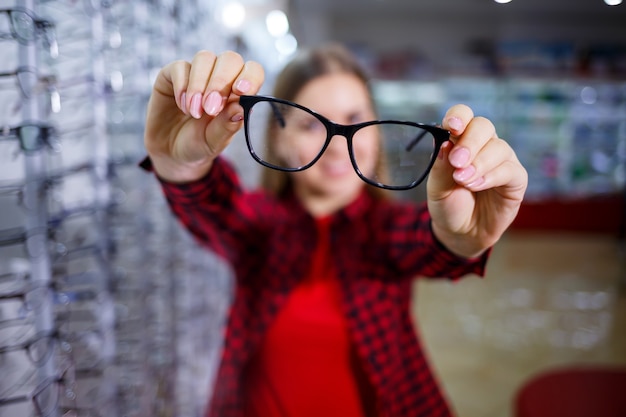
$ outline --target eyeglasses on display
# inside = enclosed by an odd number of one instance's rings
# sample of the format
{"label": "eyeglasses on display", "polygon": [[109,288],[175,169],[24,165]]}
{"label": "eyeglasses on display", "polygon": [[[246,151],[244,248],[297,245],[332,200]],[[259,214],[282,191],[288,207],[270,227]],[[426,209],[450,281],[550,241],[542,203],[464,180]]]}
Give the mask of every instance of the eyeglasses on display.
{"label": "eyeglasses on display", "polygon": [[[38,37],[43,36],[45,44],[49,47],[51,57],[55,59],[58,55],[58,47],[54,31],[55,27],[54,23],[48,20],[38,18],[28,9],[17,7],[12,8],[0,9],[0,40],[14,39],[23,44],[29,44],[35,41]],[[2,20],[2,16],[8,17],[8,22]]]}
{"label": "eyeglasses on display", "polygon": [[22,151],[27,154],[38,151],[45,146],[49,147],[52,151],[57,151],[61,148],[56,136],[56,129],[51,125],[33,122],[27,122],[18,126],[10,128],[4,134],[0,136],[0,141],[11,140],[18,140]]}
{"label": "eyeglasses on display", "polygon": [[75,403],[76,395],[74,390],[75,378],[74,364],[70,361],[65,361],[57,375],[46,379],[34,388],[30,393],[7,398],[0,398],[0,412],[8,408],[12,405],[31,402],[34,410],[34,416],[39,417],[47,417],[53,415],[60,403],[61,398]]}

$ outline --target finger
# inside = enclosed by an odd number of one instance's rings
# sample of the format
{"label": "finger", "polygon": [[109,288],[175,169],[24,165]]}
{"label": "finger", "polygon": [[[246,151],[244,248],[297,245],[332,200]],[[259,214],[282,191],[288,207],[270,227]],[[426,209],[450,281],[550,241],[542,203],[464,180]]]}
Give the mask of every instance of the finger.
{"label": "finger", "polygon": [[237,52],[227,51],[218,56],[213,69],[213,72],[205,88],[202,100],[202,108],[209,116],[216,116],[223,108],[232,91],[234,82],[244,67],[244,60]]}
{"label": "finger", "polygon": [[237,110],[239,113],[231,115],[234,119],[243,120],[243,109],[239,104],[239,99],[241,95],[250,94],[257,94],[261,87],[264,80],[264,72],[263,68],[259,63],[252,61],[248,61],[239,75],[233,84],[232,95],[227,99],[227,103],[233,103],[237,105],[233,109],[233,111]]}
{"label": "finger", "polygon": [[462,135],[465,128],[470,122],[474,118],[474,114],[471,108],[462,104],[458,104],[449,108],[443,119],[442,127],[450,131],[453,140]]}
{"label": "finger", "polygon": [[258,62],[252,61],[245,62],[245,64],[243,69],[233,84],[233,91],[236,95],[255,94],[259,91],[264,81],[264,71],[262,66]]}
{"label": "finger", "polygon": [[[232,84],[230,92],[226,90],[221,91],[213,90],[211,85],[208,86],[204,103],[205,112],[210,115],[217,115],[228,102],[238,102],[241,95],[250,94],[255,94],[259,91],[264,80],[264,71],[262,66],[258,63],[254,61],[247,61],[244,65]],[[243,109],[239,107],[241,118],[243,118]]]}
{"label": "finger", "polygon": [[188,62],[180,60],[182,61],[175,61],[163,67],[156,79],[154,86],[154,92],[162,96],[175,99],[176,104],[183,112],[187,112],[182,102],[181,97],[187,86],[191,64]]}
{"label": "finger", "polygon": [[452,175],[455,182],[473,191],[488,188],[493,185],[492,180],[491,172],[503,163],[504,161],[515,160],[516,158],[512,149],[504,140],[497,138],[490,140],[484,145],[473,159],[470,165],[462,168],[455,169]]}
{"label": "finger", "polygon": [[194,55],[189,71],[187,88],[181,95],[181,101],[185,106],[184,111],[188,114],[197,119],[201,118],[202,112],[202,99],[203,95],[212,73],[217,59],[216,55],[212,52],[208,51],[200,51]]}
{"label": "finger", "polygon": [[[220,99],[223,103],[223,108],[218,111],[213,122],[208,124],[205,131],[205,139],[213,155],[218,155],[226,146],[232,137],[243,125],[244,113],[243,108],[239,103],[239,96],[245,94],[256,94],[259,90],[264,80],[264,71],[262,67],[259,63],[252,61],[248,61],[244,65],[240,72],[232,84],[231,92],[227,99],[222,98],[222,93],[214,90],[213,92],[220,94]],[[207,91],[211,90],[209,85]]]}
{"label": "finger", "polygon": [[220,154],[226,147],[236,132],[242,127],[243,121],[243,110],[238,102],[228,102],[220,113],[216,116],[212,123],[207,124],[205,131],[205,141],[209,149],[210,154],[216,156]]}
{"label": "finger", "polygon": [[477,192],[496,188],[500,189],[499,193],[509,201],[522,201],[527,185],[528,174],[516,157],[511,159],[501,159],[499,163],[490,170],[486,172],[476,181],[467,185],[466,188],[473,192]]}
{"label": "finger", "polygon": [[[433,195],[433,198],[438,199],[442,198],[455,187],[456,184],[452,176],[454,172],[454,167],[448,163],[448,156],[452,147],[452,142],[448,141],[442,144],[434,164],[428,176],[428,192]],[[444,193],[443,195],[439,195],[439,193]]]}
{"label": "finger", "polygon": [[[259,63],[252,61],[248,61],[244,65],[233,81],[230,91],[224,90],[220,92],[216,90],[211,91],[220,95],[220,99],[223,107],[217,113],[214,120],[206,126],[205,133],[205,140],[212,155],[218,155],[228,144],[234,135],[243,125],[244,112],[242,107],[239,103],[239,96],[245,94],[256,94],[261,87],[264,80],[264,72],[262,67]],[[207,91],[211,90],[211,86],[207,86]],[[221,94],[226,94],[223,98]]]}
{"label": "finger", "polygon": [[474,117],[466,126],[463,131],[462,135],[458,136],[454,147],[450,153],[449,157],[449,161],[452,166],[459,169],[469,167],[476,156],[481,150],[490,140],[497,139],[497,137],[494,125],[488,119],[481,117]]}

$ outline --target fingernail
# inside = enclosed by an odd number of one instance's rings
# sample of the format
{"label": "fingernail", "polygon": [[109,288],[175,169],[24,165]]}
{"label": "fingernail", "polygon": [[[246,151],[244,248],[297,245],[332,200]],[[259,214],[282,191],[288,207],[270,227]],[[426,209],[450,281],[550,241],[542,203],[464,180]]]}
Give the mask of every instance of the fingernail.
{"label": "fingernail", "polygon": [[473,176],[476,172],[476,170],[474,166],[471,165],[463,169],[458,170],[453,173],[453,177],[456,181],[461,182],[463,182],[467,180]]}
{"label": "fingernail", "polygon": [[199,93],[197,93],[192,96],[191,104],[190,105],[189,112],[192,116],[193,117],[197,119],[201,118],[202,114],[202,105],[201,107],[202,95]]}
{"label": "fingernail", "polygon": [[449,160],[452,165],[457,168],[463,168],[469,162],[470,158],[470,153],[468,149],[464,147],[459,147],[452,150]]}
{"label": "fingernail", "polygon": [[204,107],[205,111],[208,115],[214,116],[218,114],[221,109],[222,105],[222,96],[216,91],[212,91],[207,97],[204,103]]}
{"label": "fingernail", "polygon": [[251,87],[251,84],[248,80],[242,79],[236,83],[236,89],[240,92],[244,94],[245,94],[249,91]]}
{"label": "fingernail", "polygon": [[231,121],[234,122],[239,122],[243,120],[243,114],[239,113],[231,117]]}
{"label": "fingernail", "polygon": [[188,114],[187,105],[187,99],[186,92],[183,92],[180,99],[180,107],[183,113],[187,115]]}
{"label": "fingernail", "polygon": [[450,130],[459,131],[463,128],[463,124],[460,118],[456,117],[451,117],[447,120]]}

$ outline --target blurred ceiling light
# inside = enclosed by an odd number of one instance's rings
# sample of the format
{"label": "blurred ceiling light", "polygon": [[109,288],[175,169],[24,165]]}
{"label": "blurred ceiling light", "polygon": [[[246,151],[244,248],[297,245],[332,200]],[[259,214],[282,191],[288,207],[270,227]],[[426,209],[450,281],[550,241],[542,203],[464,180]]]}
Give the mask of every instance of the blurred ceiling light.
{"label": "blurred ceiling light", "polygon": [[605,4],[610,5],[608,6],[613,6],[620,5],[622,2],[622,0],[604,0]]}
{"label": "blurred ceiling light", "polygon": [[122,44],[122,37],[121,32],[117,29],[115,29],[110,33],[109,38],[109,46],[113,49],[115,49],[119,48]]}
{"label": "blurred ceiling light", "polygon": [[279,38],[275,42],[275,46],[277,50],[281,55],[285,56],[289,56],[296,52],[298,47],[298,43],[296,39],[293,35],[289,33]]}
{"label": "blurred ceiling light", "polygon": [[243,22],[245,21],[245,17],[246,13],[245,8],[241,3],[237,2],[230,2],[223,6],[221,16],[223,25],[230,29],[236,29],[242,26]]}
{"label": "blurred ceiling light", "polygon": [[584,104],[595,104],[597,100],[598,96],[597,90],[594,88],[589,86],[587,86],[583,88],[582,89],[580,94],[581,100]]}
{"label": "blurred ceiling light", "polygon": [[275,37],[279,37],[283,36],[287,34],[289,30],[289,24],[288,19],[286,15],[283,11],[279,10],[273,10],[268,13],[266,17],[266,23],[267,29],[270,34]]}
{"label": "blurred ceiling light", "polygon": [[119,71],[112,71],[110,75],[110,80],[109,78],[110,86],[111,90],[114,92],[120,92],[123,88],[124,83],[123,74]]}
{"label": "blurred ceiling light", "polygon": [[502,4],[506,4],[511,2],[513,0],[493,0],[497,3]]}

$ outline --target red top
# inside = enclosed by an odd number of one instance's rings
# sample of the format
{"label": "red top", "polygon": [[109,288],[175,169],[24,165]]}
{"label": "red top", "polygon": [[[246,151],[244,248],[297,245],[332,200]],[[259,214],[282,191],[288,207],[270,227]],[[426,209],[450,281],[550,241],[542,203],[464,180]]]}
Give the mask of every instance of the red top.
{"label": "red top", "polygon": [[[252,358],[246,377],[246,417],[362,417],[375,414],[374,393],[356,359],[356,354],[350,341],[346,322],[341,307],[340,289],[329,251],[329,229],[331,218],[324,218],[316,221],[318,240],[312,259],[312,266],[306,279],[296,287],[270,327],[256,355]],[[368,404],[361,404],[361,398],[368,400]],[[368,407],[369,414],[364,412],[363,407]]]}

